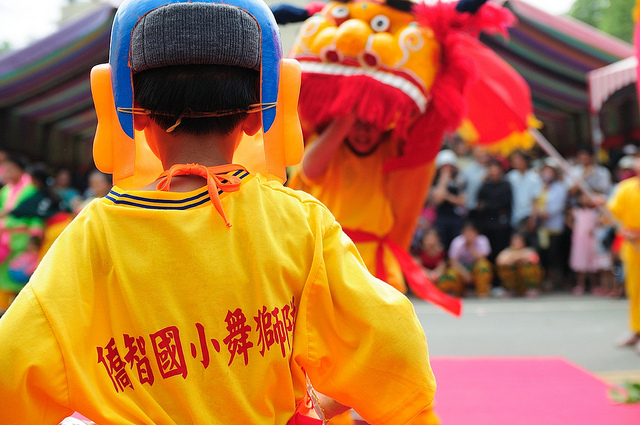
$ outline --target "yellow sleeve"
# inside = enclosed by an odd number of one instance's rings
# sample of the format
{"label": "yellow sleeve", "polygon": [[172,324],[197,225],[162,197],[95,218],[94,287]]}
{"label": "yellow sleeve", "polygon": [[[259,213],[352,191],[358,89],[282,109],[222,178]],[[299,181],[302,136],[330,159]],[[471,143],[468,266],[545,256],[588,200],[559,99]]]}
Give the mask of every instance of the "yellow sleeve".
{"label": "yellow sleeve", "polygon": [[616,219],[622,220],[626,202],[625,201],[626,185],[623,180],[623,182],[619,183],[605,206],[609,209]]}
{"label": "yellow sleeve", "polygon": [[319,244],[311,271],[311,283],[305,287],[297,318],[295,342],[304,345],[306,355],[295,359],[306,371],[312,383],[317,390],[354,409],[370,424],[405,424],[415,418],[411,423],[420,424],[421,413],[431,405],[435,391],[435,380],[429,363],[426,338],[409,300],[399,292],[370,275],[354,246],[335,221],[327,230]]}
{"label": "yellow sleeve", "polygon": [[3,425],[18,424],[57,424],[66,417],[74,413],[69,407],[69,398],[64,363],[59,346],[47,319],[31,287],[27,284],[0,321],[0,409]]}

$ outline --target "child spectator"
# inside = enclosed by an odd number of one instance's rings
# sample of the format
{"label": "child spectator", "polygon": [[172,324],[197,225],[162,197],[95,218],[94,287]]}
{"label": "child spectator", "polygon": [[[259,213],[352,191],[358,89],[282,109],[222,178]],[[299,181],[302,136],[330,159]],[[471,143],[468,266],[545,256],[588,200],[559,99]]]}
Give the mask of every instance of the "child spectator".
{"label": "child spectator", "polygon": [[571,249],[569,261],[569,266],[576,274],[576,284],[572,291],[574,295],[584,295],[586,288],[586,280],[588,274],[594,274],[598,270],[596,254],[596,248],[595,231],[598,225],[600,219],[598,211],[591,202],[589,197],[585,193],[580,193],[578,197],[578,204],[571,209],[570,220],[570,224],[572,228],[572,234]]}
{"label": "child spectator", "polygon": [[114,19],[111,72],[124,69],[124,83],[114,78],[115,98],[133,89],[133,98],[118,106],[118,112],[134,114],[124,129],[142,131],[165,170],[153,184],[134,190],[115,187],[108,196],[91,202],[56,241],[0,323],[0,409],[3,425],[57,423],[75,410],[99,424],[145,423],[248,424],[294,424],[302,421],[295,408],[305,405],[308,381],[326,397],[309,390],[326,420],[343,411],[348,403],[368,422],[426,423],[435,389],[425,337],[411,303],[399,292],[373,277],[333,216],[319,201],[230,162],[244,134],[252,136],[269,123],[265,109],[272,106],[278,95],[259,88],[266,81],[273,83],[280,73],[280,41],[275,20],[262,0],[190,2],[168,3],[132,0],[122,3]]}
{"label": "child spectator", "polygon": [[452,242],[448,253],[449,261],[454,272],[456,280],[460,280],[464,286],[473,285],[478,297],[487,297],[490,293],[493,276],[493,270],[491,264],[487,258],[491,251],[491,247],[488,238],[484,235],[479,234],[477,229],[473,223],[467,222],[463,227],[462,234],[456,237]]}
{"label": "child spectator", "polygon": [[421,247],[418,253],[419,260],[430,280],[436,284],[442,291],[448,294],[460,297],[464,296],[464,285],[461,279],[453,268],[447,266],[446,252],[441,244],[438,233],[434,228],[427,229],[421,241]]}
{"label": "child spectator", "polygon": [[24,252],[15,257],[9,264],[9,276],[15,281],[24,284],[26,284],[36,269],[40,258],[40,250],[42,243],[42,239],[37,236],[32,236]]}
{"label": "child spectator", "polygon": [[535,250],[527,246],[524,235],[516,232],[511,237],[510,245],[499,253],[496,259],[497,272],[503,287],[511,293],[517,296],[525,295],[529,297],[533,297],[539,295],[539,291],[541,280],[541,270],[539,264],[539,257]]}
{"label": "child spectator", "polygon": [[430,228],[425,231],[423,238],[422,236],[420,251],[418,253],[419,260],[427,275],[430,280],[436,284],[446,269],[446,260],[445,262],[446,253],[440,241],[438,233],[435,229]]}

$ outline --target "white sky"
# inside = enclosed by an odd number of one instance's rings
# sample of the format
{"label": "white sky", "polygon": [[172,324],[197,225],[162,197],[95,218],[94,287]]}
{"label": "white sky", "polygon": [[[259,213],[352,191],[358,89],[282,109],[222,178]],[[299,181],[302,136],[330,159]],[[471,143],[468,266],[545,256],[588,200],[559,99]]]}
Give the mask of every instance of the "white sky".
{"label": "white sky", "polygon": [[[69,2],[67,0],[0,0],[0,43],[9,42],[13,48],[20,48],[51,33],[55,30],[60,17],[60,7]],[[552,14],[561,14],[568,10],[574,0],[523,0]],[[76,0],[77,3],[89,0]],[[280,0],[286,3],[287,0]]]}

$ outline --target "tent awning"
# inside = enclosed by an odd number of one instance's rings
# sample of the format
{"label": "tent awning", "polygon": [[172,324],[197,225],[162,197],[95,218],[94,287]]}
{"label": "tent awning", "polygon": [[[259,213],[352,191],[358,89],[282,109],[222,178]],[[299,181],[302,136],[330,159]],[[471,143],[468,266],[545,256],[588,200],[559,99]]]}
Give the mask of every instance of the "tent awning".
{"label": "tent awning", "polygon": [[110,4],[99,4],[86,13],[66,23],[55,33],[23,49],[0,55],[0,124],[3,128],[0,138],[0,145],[7,149],[21,151],[37,158],[48,160],[52,152],[61,151],[67,155],[63,161],[77,161],[69,143],[90,143],[97,121],[93,107],[89,79],[90,70],[94,65],[107,62],[111,27],[115,12],[114,6]]}
{"label": "tent awning", "polygon": [[[96,121],[89,88],[89,72],[94,65],[107,62],[111,26],[118,0],[97,6],[90,13],[66,24],[58,32],[23,49],[0,56],[0,125],[4,129],[0,134],[0,145],[7,149],[14,149],[42,158],[56,151],[65,143],[90,144]],[[518,17],[517,25],[509,31],[510,39],[483,35],[481,40],[499,54],[524,77],[531,88],[536,115],[551,127],[556,123],[557,134],[546,134],[554,144],[558,145],[589,136],[576,133],[580,125],[572,120],[588,115],[591,107],[587,86],[587,73],[633,55],[633,46],[570,18],[550,15],[520,0],[494,0],[502,3]],[[91,157],[79,160],[91,162]]]}
{"label": "tent awning", "polygon": [[587,75],[589,89],[590,107],[591,114],[595,114],[599,112],[603,105],[610,96],[619,90],[637,81],[637,75],[638,61],[635,56],[632,56],[604,67],[591,71]]}
{"label": "tent awning", "polygon": [[[562,150],[571,150],[591,138],[589,123],[590,105],[587,77],[588,72],[598,69],[634,55],[634,49],[632,45],[567,16],[559,16],[551,15],[521,0],[502,0],[505,7],[511,10],[519,21],[510,31],[507,41],[500,36],[482,35],[481,40],[496,52],[524,77],[531,89],[535,115],[544,123],[542,131],[552,143]],[[615,131],[623,131],[619,128]]]}

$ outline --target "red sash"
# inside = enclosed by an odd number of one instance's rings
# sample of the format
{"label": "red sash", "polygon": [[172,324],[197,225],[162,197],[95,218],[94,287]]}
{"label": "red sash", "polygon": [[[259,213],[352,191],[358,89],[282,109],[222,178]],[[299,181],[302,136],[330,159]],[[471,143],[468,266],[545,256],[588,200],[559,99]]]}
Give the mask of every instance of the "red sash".
{"label": "red sash", "polygon": [[438,306],[456,316],[460,316],[462,309],[462,301],[458,298],[446,294],[437,288],[435,284],[431,282],[423,270],[407,252],[386,236],[380,237],[371,233],[355,230],[344,229],[344,232],[351,238],[354,243],[371,242],[375,242],[378,244],[376,252],[376,265],[375,276],[383,281],[387,281],[387,273],[383,263],[384,251],[384,247],[388,247],[397,260],[404,275],[408,286],[417,296]]}
{"label": "red sash", "polygon": [[287,425],[322,425],[322,421],[319,419],[310,417],[300,413],[296,412],[293,416],[287,423]]}

